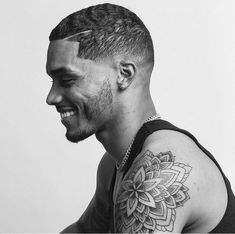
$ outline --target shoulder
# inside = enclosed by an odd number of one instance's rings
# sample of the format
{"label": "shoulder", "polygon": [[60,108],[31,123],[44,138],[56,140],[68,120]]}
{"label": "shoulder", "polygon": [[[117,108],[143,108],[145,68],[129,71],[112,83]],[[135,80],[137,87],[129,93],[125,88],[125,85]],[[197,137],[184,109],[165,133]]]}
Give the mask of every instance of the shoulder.
{"label": "shoulder", "polygon": [[[225,198],[219,205],[218,199],[226,196],[226,191],[222,176],[215,164],[204,154],[190,138],[183,134],[177,132],[166,130],[162,130],[153,134],[146,140],[141,153],[136,158],[124,179],[118,197],[116,210],[122,215],[119,215],[119,231],[123,230],[127,231],[131,230],[136,232],[143,231],[168,231],[181,232],[182,230],[203,232],[212,230],[223,214],[226,204]],[[216,217],[211,219],[212,214]]]}

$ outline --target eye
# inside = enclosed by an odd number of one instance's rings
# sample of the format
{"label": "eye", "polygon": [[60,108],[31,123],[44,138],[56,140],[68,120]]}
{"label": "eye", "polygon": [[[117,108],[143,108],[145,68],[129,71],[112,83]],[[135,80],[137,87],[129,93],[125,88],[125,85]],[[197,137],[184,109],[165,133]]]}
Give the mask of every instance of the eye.
{"label": "eye", "polygon": [[68,87],[72,85],[74,83],[74,79],[63,79],[65,80],[61,80],[61,85],[65,86],[63,87]]}

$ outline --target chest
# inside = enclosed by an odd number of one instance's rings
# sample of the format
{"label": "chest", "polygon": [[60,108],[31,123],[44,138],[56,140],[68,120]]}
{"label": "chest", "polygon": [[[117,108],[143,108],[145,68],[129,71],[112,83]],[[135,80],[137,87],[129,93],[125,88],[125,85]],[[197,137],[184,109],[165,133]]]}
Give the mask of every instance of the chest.
{"label": "chest", "polygon": [[121,187],[121,184],[123,180],[123,173],[122,173],[118,171],[117,170],[114,182],[113,192],[112,196],[114,207],[115,207],[116,202],[118,195],[119,192]]}

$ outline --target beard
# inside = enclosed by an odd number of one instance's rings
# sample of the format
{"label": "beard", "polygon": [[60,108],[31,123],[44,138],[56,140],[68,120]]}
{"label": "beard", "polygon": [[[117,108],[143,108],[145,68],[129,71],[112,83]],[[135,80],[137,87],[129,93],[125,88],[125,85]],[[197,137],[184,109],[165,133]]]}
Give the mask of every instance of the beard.
{"label": "beard", "polygon": [[87,129],[85,130],[78,131],[75,133],[71,134],[71,133],[67,131],[66,134],[66,136],[67,140],[73,143],[77,143],[85,139],[94,134],[94,131],[92,130],[88,131]]}
{"label": "beard", "polygon": [[[107,119],[112,112],[112,104],[113,100],[110,82],[107,78],[102,84],[101,88],[100,89],[96,95],[90,97],[87,102],[83,107],[83,118],[81,122],[79,122],[77,127],[69,130],[67,127],[66,137],[70,142],[77,143],[89,137],[94,134],[101,129],[103,124],[105,124],[105,119]],[[79,119],[79,114],[78,117]]]}

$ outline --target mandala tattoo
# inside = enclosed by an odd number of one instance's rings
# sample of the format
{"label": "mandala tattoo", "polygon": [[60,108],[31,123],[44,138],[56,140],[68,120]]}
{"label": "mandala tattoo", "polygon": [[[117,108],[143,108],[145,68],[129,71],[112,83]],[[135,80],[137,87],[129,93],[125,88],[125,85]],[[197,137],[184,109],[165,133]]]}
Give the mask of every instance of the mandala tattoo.
{"label": "mandala tattoo", "polygon": [[175,218],[176,218],[176,208],[182,206],[189,199],[188,188],[183,184],[186,180],[192,168],[188,165],[181,163],[175,162],[175,158],[170,151],[154,155],[151,151],[146,151],[142,157],[133,166],[129,173],[125,177],[118,194],[115,206],[115,220],[116,232],[141,233],[152,233],[156,231],[173,231]]}

